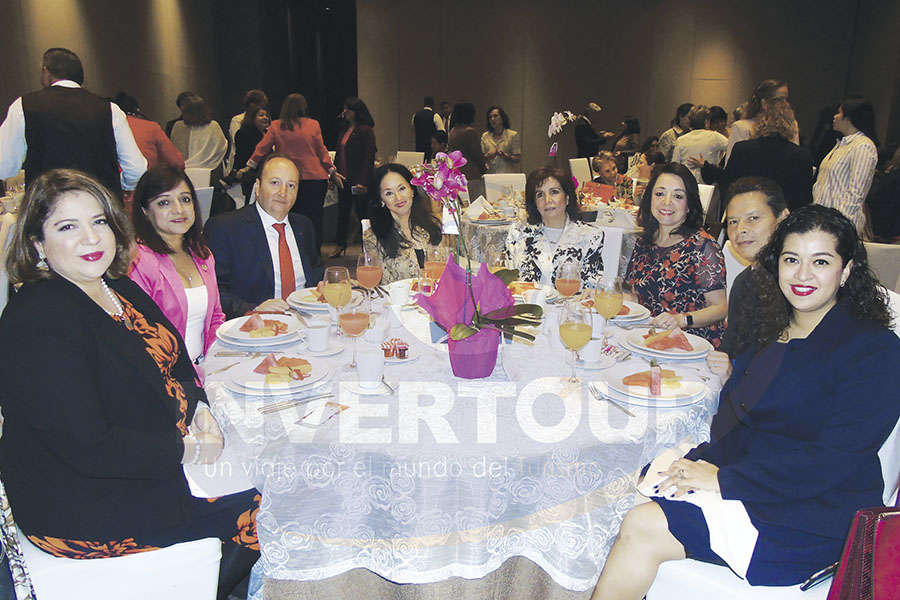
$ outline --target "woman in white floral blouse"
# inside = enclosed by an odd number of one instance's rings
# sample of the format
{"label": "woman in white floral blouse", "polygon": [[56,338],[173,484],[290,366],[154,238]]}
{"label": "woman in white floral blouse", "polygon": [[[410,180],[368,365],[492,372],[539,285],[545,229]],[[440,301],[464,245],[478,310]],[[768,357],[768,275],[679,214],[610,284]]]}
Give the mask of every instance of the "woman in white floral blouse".
{"label": "woman in white floral blouse", "polygon": [[572,258],[580,263],[582,280],[587,284],[596,283],[603,269],[601,254],[603,239],[602,231],[577,220],[578,212],[573,181],[561,169],[544,167],[529,173],[526,183],[526,200],[527,224],[516,223],[511,227],[506,240],[506,251],[511,267],[520,271],[520,280],[540,282],[547,285],[553,285],[555,267],[567,258]]}
{"label": "woman in white floral blouse", "polygon": [[369,209],[372,227],[362,236],[367,248],[374,248],[381,254],[383,261],[383,272],[382,283],[387,284],[402,279],[417,277],[424,264],[426,249],[440,245],[442,240],[441,223],[431,211],[428,199],[411,183],[412,175],[407,168],[399,164],[386,164],[375,171],[373,188],[378,203]]}

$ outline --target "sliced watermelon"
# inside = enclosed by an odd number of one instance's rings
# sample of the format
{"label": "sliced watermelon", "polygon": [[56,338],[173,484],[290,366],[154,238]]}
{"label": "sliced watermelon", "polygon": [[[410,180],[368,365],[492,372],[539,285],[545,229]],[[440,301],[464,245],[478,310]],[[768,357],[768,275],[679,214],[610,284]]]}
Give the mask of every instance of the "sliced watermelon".
{"label": "sliced watermelon", "polygon": [[628,315],[630,312],[630,308],[627,306],[623,305],[620,309],[617,314],[617,316]]}
{"label": "sliced watermelon", "polygon": [[693,351],[694,349],[688,340],[684,332],[679,329],[676,329],[671,332],[667,339],[671,343],[670,348],[675,348],[687,351]]}

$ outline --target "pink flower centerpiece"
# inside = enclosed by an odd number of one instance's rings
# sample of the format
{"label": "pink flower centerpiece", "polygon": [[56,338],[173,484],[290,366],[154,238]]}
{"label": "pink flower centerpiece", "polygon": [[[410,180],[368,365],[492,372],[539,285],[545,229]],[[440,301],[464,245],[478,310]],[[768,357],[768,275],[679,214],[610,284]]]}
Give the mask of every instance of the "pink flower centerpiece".
{"label": "pink flower centerpiece", "polygon": [[[540,306],[527,304],[515,305],[507,284],[518,277],[518,271],[505,270],[492,274],[485,264],[481,264],[478,274],[472,275],[470,260],[464,270],[456,261],[452,253],[431,297],[418,293],[414,300],[450,335],[449,346],[450,362],[455,375],[465,378],[489,377],[495,365],[501,332],[533,341],[534,336],[514,328],[518,325],[537,325],[543,312]],[[455,151],[448,154],[438,153],[430,164],[414,165],[412,183],[423,188],[431,198],[446,207],[461,231],[459,193],[467,189],[467,179],[458,169],[467,163],[461,152]],[[468,255],[464,237],[459,235],[456,254]]]}

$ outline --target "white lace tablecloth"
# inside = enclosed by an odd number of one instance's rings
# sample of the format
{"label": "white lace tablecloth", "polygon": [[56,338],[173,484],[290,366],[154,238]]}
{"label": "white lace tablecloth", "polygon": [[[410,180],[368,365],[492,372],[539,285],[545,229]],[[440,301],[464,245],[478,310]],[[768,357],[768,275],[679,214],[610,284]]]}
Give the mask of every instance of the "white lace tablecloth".
{"label": "white lace tablecloth", "polygon": [[[427,343],[427,317],[415,310],[399,312],[405,330],[393,329],[388,335],[407,339],[420,358],[403,366],[387,365],[385,379],[398,389],[395,395],[357,396],[349,390],[357,375],[340,369],[329,386],[350,409],[317,430],[295,424],[307,407],[261,416],[257,410],[263,400],[231,394],[220,383],[229,371],[207,377],[207,389],[230,448],[243,460],[241,465],[264,495],[257,519],[265,575],[275,579],[321,580],[361,566],[397,583],[427,583],[452,577],[481,578],[512,556],[525,556],[539,565],[561,586],[578,592],[593,587],[626,512],[633,506],[636,473],[656,455],[682,441],[703,442],[717,402],[714,391],[697,404],[677,409],[630,408],[636,417],[629,417],[608,403],[595,401],[581,385],[567,384],[566,352],[545,334],[532,347],[522,344],[504,345],[494,373],[485,380],[464,380],[452,376],[446,348]],[[222,347],[214,345],[204,367],[209,373],[236,360],[214,356]],[[328,360],[339,369],[350,360],[347,351]],[[579,371],[584,382],[603,377],[603,371]],[[705,372],[703,360],[688,363]],[[646,363],[632,357],[637,370]]]}

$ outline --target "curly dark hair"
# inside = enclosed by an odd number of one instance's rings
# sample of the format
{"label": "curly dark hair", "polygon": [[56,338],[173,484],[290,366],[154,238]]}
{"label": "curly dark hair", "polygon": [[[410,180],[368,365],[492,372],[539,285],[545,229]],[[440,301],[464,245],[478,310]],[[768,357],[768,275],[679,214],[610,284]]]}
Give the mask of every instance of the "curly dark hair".
{"label": "curly dark hair", "polygon": [[641,199],[637,219],[638,225],[644,229],[642,237],[645,242],[653,244],[660,225],[652,213],[652,204],[653,190],[659,177],[663,174],[671,174],[681,178],[686,191],[688,213],[683,223],[672,232],[688,238],[701,228],[703,221],[703,210],[697,183],[689,169],[680,163],[671,162],[655,167]]}
{"label": "curly dark hair", "polygon": [[761,249],[757,258],[760,266],[751,270],[751,279],[759,298],[759,303],[748,303],[736,307],[739,317],[734,325],[739,325],[735,338],[738,342],[738,352],[751,348],[760,348],[777,340],[789,325],[792,312],[792,307],[779,288],[778,279],[779,258],[788,235],[819,231],[833,235],[836,241],[836,250],[844,265],[853,260],[851,271],[843,286],[837,290],[837,301],[845,303],[855,318],[889,328],[892,322],[887,293],[869,268],[866,250],[853,224],[837,210],[819,205],[807,205],[794,211],[779,224],[768,244]]}
{"label": "curly dark hair", "polygon": [[575,187],[571,176],[561,169],[552,167],[542,167],[529,173],[526,180],[525,205],[527,216],[527,222],[532,225],[542,224],[542,218],[536,204],[536,191],[547,179],[552,178],[557,179],[567,197],[566,212],[570,220],[577,220],[579,216]]}
{"label": "curly dark hair", "polygon": [[505,130],[510,128],[510,122],[509,118],[507,114],[503,109],[503,108],[497,105],[493,105],[487,110],[486,115],[486,122],[485,131],[489,132],[493,129],[490,122],[490,115],[493,110],[497,110],[501,118],[502,124],[502,129]]}
{"label": "curly dark hair", "polygon": [[373,232],[387,258],[393,258],[397,256],[400,249],[410,247],[412,242],[404,237],[396,226],[392,215],[380,198],[380,183],[388,173],[395,173],[404,178],[413,191],[413,199],[409,217],[411,231],[420,226],[429,234],[429,243],[434,246],[439,245],[442,239],[441,223],[430,209],[429,200],[422,190],[412,184],[413,174],[402,164],[391,163],[383,165],[375,170],[374,183],[371,187],[369,213]]}

